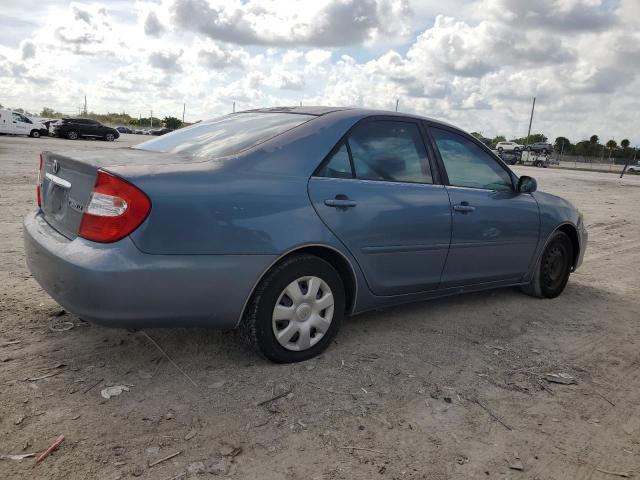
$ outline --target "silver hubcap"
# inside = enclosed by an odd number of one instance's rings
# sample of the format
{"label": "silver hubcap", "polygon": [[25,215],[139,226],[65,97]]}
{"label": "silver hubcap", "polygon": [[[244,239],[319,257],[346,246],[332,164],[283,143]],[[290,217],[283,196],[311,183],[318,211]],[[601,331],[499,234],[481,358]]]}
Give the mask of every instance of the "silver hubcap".
{"label": "silver hubcap", "polygon": [[279,344],[288,350],[301,351],[312,347],[321,340],[330,327],[334,312],[334,299],[330,287],[321,279],[314,276],[306,276],[293,281],[282,291],[274,308],[272,318],[272,326],[275,337]]}

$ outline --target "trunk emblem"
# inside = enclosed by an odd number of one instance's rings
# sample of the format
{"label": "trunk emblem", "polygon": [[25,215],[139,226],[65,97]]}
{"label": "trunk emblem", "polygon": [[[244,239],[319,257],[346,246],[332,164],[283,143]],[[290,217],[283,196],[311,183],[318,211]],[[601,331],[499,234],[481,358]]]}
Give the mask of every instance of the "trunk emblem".
{"label": "trunk emblem", "polygon": [[69,198],[67,204],[68,202],[69,207],[77,211],[82,213],[84,211],[85,207],[84,205],[79,202],[76,201],[71,198]]}
{"label": "trunk emblem", "polygon": [[60,166],[58,161],[56,160],[54,160],[52,164],[52,171],[55,175],[56,174],[59,172]]}

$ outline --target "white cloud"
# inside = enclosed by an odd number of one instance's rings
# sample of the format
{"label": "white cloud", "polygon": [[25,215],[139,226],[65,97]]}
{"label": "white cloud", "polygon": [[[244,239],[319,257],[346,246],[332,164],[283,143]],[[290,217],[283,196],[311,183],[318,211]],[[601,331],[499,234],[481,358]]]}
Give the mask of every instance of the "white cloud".
{"label": "white cloud", "polygon": [[575,140],[597,133],[603,138],[633,137],[640,118],[640,35],[635,21],[640,15],[639,0],[490,0],[435,2],[400,0],[320,0],[302,3],[291,0],[173,0],[126,2],[73,2],[66,7],[52,0],[44,0],[36,24],[28,12],[11,7],[10,15],[23,15],[23,21],[0,25],[20,29],[21,36],[0,37],[0,82],[3,86],[3,103],[32,110],[50,106],[72,114],[87,94],[91,109],[147,114],[151,108],[158,115],[181,114],[183,102],[187,104],[187,119],[194,120],[229,112],[234,101],[238,109],[296,103],[362,106],[392,110],[398,97],[400,110],[440,118],[470,130],[481,130],[487,135],[522,136],[527,130],[531,98],[538,97],[534,128],[552,137],[563,135]]}

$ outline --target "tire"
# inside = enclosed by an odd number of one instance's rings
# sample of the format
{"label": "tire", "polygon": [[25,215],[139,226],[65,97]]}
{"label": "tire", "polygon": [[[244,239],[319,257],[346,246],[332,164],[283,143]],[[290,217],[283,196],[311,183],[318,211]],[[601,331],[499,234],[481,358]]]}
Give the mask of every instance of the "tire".
{"label": "tire", "polygon": [[497,150],[499,151],[497,152],[503,152],[503,147],[499,147]]}
{"label": "tire", "polygon": [[528,146],[528,147],[525,148],[525,150],[530,152],[531,150],[532,152],[532,148]]}
{"label": "tire", "polygon": [[40,132],[37,130],[32,130],[29,136],[35,138],[39,138],[40,136]]}
{"label": "tire", "polygon": [[[345,298],[344,287],[340,276],[331,264],[313,255],[301,254],[286,259],[265,276],[257,287],[247,307],[241,328],[246,339],[253,349],[269,360],[276,363],[290,363],[304,361],[317,355],[327,348],[338,331],[345,313]],[[322,310],[315,311],[328,303],[328,294],[332,295],[333,305]],[[309,289],[319,285],[317,296],[311,299]],[[284,333],[283,338],[279,341],[276,336],[276,332]],[[276,306],[280,311],[280,319],[276,317]],[[298,301],[292,300],[293,296],[299,296]],[[295,295],[289,296],[287,291],[292,291]],[[286,335],[289,328],[292,335]],[[321,328],[326,328],[323,334]]]}
{"label": "tire", "polygon": [[534,162],[534,166],[539,168],[543,165],[541,161],[538,160]]}
{"label": "tire", "polygon": [[520,148],[519,147],[515,147],[514,150],[514,152],[519,152],[520,150]]}
{"label": "tire", "polygon": [[559,296],[565,288],[569,278],[573,256],[573,246],[569,237],[563,231],[555,231],[545,247],[536,265],[534,273],[530,283],[522,287],[523,293],[540,298],[555,298]]}
{"label": "tire", "polygon": [[104,136],[104,140],[109,142],[113,142],[115,140],[115,136],[113,133],[109,132]]}
{"label": "tire", "polygon": [[79,135],[77,131],[73,130],[69,130],[66,135],[66,138],[72,140],[77,140],[79,137]]}

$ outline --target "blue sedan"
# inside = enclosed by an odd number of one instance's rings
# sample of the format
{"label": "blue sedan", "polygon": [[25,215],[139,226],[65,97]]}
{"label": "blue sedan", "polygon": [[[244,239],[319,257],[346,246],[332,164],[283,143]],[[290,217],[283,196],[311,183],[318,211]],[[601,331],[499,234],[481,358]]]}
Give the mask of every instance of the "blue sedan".
{"label": "blue sedan", "polygon": [[62,306],[83,318],[105,325],[135,328],[150,326],[205,326],[242,329],[255,349],[274,362],[296,362],[315,356],[330,344],[345,316],[385,306],[498,287],[520,286],[525,293],[549,299],[563,292],[571,272],[581,264],[588,238],[580,212],[564,199],[537,191],[534,178],[517,176],[481,142],[451,125],[419,116],[349,108],[297,107],[250,110],[206,121],[145,142],[133,148],[41,154],[37,193],[38,208],[23,221],[27,263],[36,280]]}

